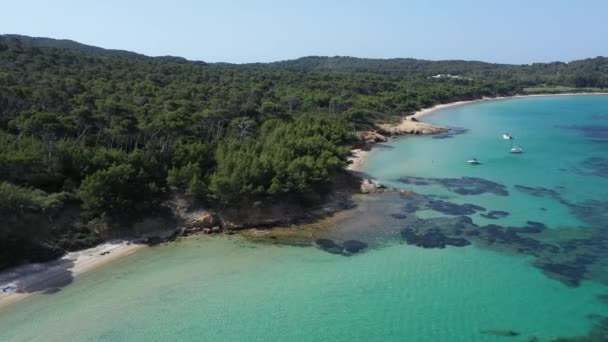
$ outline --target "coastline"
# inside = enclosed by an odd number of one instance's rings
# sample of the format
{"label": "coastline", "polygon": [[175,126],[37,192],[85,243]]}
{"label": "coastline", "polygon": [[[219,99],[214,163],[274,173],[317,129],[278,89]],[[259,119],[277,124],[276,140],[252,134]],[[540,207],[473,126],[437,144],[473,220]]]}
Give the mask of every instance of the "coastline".
{"label": "coastline", "polygon": [[[0,312],[11,305],[37,293],[51,292],[71,282],[74,277],[110,263],[120,259],[148,246],[137,242],[141,240],[121,240],[106,242],[95,247],[76,252],[69,253],[57,260],[45,263],[27,264],[2,271],[0,273]],[[608,93],[565,93],[563,94],[548,94],[518,95],[506,97],[497,97],[441,104],[428,108],[422,109],[407,117],[403,118],[402,122],[412,124],[431,125],[426,123],[411,120],[412,117],[417,119],[442,109],[478,102],[530,97],[551,96],[575,96],[598,95],[608,95]],[[346,169],[352,172],[359,172],[365,164],[370,154],[373,143],[369,143],[362,148],[352,150],[352,156],[348,158],[349,164]],[[428,134],[437,133],[441,131],[428,133],[417,131],[417,133],[406,133],[400,130],[393,134]],[[5,286],[12,286],[14,290],[6,293],[1,291]]]}
{"label": "coastline", "polygon": [[0,312],[13,304],[38,293],[51,292],[71,282],[74,277],[127,256],[148,246],[147,245],[126,240],[106,242],[91,248],[75,252],[71,252],[54,261],[41,263],[30,263],[4,270],[0,274],[0,290],[8,286],[14,289],[10,292],[0,292]]}
{"label": "coastline", "polygon": [[[519,98],[558,96],[583,96],[608,95],[608,93],[602,92],[586,93],[568,93],[546,94],[533,94],[527,95],[523,94],[510,96],[492,97],[485,97],[481,99],[458,101],[445,104],[440,104],[427,108],[420,109],[414,113],[403,118],[401,122],[397,124],[384,124],[378,126],[395,135],[413,134],[406,131],[409,129],[421,126],[412,126],[416,124],[426,125],[423,127],[432,127],[426,131],[418,131],[414,134],[434,134],[442,131],[432,129],[440,127],[423,122],[418,122],[417,120],[435,112],[444,109],[473,103],[482,102],[504,100]],[[374,143],[366,143],[367,147],[351,150],[352,156],[348,158],[349,162],[347,170],[355,172],[359,172],[368,159]]]}

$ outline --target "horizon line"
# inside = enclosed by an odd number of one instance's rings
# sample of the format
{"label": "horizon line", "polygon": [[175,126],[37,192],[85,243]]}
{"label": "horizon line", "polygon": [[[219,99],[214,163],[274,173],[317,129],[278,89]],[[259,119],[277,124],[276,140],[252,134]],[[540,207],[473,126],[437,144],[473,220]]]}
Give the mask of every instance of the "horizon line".
{"label": "horizon line", "polygon": [[[167,54],[165,55],[150,55],[133,50],[129,50],[122,48],[115,48],[105,47],[98,45],[94,45],[69,38],[57,38],[45,36],[33,36],[16,33],[0,33],[0,36],[14,36],[31,38],[36,39],[49,39],[59,41],[67,41],[91,47],[112,51],[118,51],[137,54],[145,57],[154,58],[170,57],[183,58],[190,62],[203,62],[209,64],[227,64],[238,65],[261,64],[270,64],[297,60],[305,58],[344,58],[363,59],[383,61],[384,60],[404,60],[408,59],[412,60],[434,62],[452,62],[456,61],[467,62],[474,62],[499,65],[503,65],[522,66],[538,64],[552,64],[557,63],[568,64],[572,62],[606,57],[601,55],[566,61],[557,60],[553,61],[545,62],[515,63],[493,62],[474,59],[431,59],[411,57],[388,57],[384,58],[372,57],[366,57],[346,55],[301,55],[303,56],[270,61],[236,62],[214,61],[210,61],[198,59],[191,59],[183,56]],[[71,48],[63,48],[69,50]]]}

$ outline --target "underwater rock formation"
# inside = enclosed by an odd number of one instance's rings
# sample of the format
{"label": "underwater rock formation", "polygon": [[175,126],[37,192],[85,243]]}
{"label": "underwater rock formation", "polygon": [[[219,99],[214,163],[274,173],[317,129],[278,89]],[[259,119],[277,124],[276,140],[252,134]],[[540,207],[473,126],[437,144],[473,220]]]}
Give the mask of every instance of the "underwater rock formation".
{"label": "underwater rock formation", "polygon": [[499,336],[504,337],[515,337],[520,335],[520,333],[512,330],[505,330],[493,329],[490,329],[486,330],[482,330],[481,333],[484,334]]}
{"label": "underwater rock formation", "polygon": [[334,254],[342,254],[343,248],[337,244],[332,240],[328,239],[318,239],[314,242],[324,251]]}
{"label": "underwater rock formation", "polygon": [[608,143],[608,126],[594,125],[559,125],[555,127],[564,129],[575,130],[581,133],[587,138],[592,141],[602,143]]}
{"label": "underwater rock formation", "polygon": [[407,244],[414,245],[425,248],[444,248],[449,245],[459,247],[463,247],[471,244],[470,241],[463,238],[451,238],[442,233],[437,229],[430,230],[425,232],[419,233],[410,228],[405,228],[400,231],[402,236],[406,240]]}
{"label": "underwater rock formation", "polygon": [[485,211],[486,209],[482,207],[476,205],[470,204],[465,204],[461,205],[454,203],[441,200],[432,200],[427,203],[428,208],[442,213],[448,215],[470,215],[474,214],[478,211]]}
{"label": "underwater rock formation", "polygon": [[559,192],[555,190],[542,187],[530,187],[522,185],[515,185],[514,188],[519,191],[535,197],[546,197],[553,198],[557,200],[562,200],[561,196]]}
{"label": "underwater rock formation", "polygon": [[356,240],[348,240],[343,243],[344,250],[347,252],[352,254],[357,253],[367,248],[368,244],[364,242]]}
{"label": "underwater rock formation", "polygon": [[503,218],[509,216],[509,213],[505,211],[493,210],[486,213],[479,215],[481,216],[488,219],[498,219]]}
{"label": "underwater rock formation", "polygon": [[594,157],[585,159],[582,163],[582,166],[587,170],[578,170],[577,173],[583,175],[591,175],[601,177],[608,178],[608,158]]}
{"label": "underwater rock formation", "polygon": [[480,195],[486,193],[492,193],[499,196],[508,196],[508,192],[506,186],[492,181],[480,178],[474,177],[450,178],[435,178],[413,177],[403,177],[397,180],[403,184],[422,185],[439,185],[455,193],[462,195]]}
{"label": "underwater rock formation", "polygon": [[553,263],[544,263],[535,263],[534,265],[542,269],[548,276],[556,278],[570,286],[578,286],[585,273],[587,270],[584,264],[571,265],[567,264]]}
{"label": "underwater rock formation", "polygon": [[368,244],[364,242],[356,240],[347,240],[341,245],[330,239],[325,239],[323,238],[315,240],[315,242],[322,250],[332,254],[350,255],[358,253],[362,251],[368,247]]}
{"label": "underwater rock formation", "polygon": [[458,135],[466,134],[471,130],[467,129],[458,127],[449,127],[450,130],[446,132],[435,134],[432,137],[432,139],[450,139]]}

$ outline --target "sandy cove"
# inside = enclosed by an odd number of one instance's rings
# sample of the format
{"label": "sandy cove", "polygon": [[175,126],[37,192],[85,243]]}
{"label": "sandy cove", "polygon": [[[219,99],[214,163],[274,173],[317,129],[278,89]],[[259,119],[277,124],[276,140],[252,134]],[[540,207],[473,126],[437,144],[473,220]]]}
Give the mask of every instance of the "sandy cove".
{"label": "sandy cove", "polygon": [[[442,109],[473,103],[479,102],[503,100],[517,98],[553,96],[578,96],[601,95],[608,95],[608,93],[561,93],[559,94],[545,94],[523,95],[518,95],[502,97],[485,97],[481,99],[460,101],[444,104],[440,104],[417,111],[411,115],[404,117],[400,123],[396,124],[381,124],[377,125],[381,130],[392,135],[419,134],[424,135],[446,132],[448,128],[418,121],[421,118]],[[371,150],[370,146],[351,150],[352,154],[348,159],[349,163],[346,170],[353,171],[360,171],[367,159]],[[368,141],[368,145],[373,145],[373,143],[383,141],[379,137],[374,141]],[[378,137],[383,135],[374,132]]]}
{"label": "sandy cove", "polygon": [[[76,252],[71,252],[59,259],[54,261],[41,263],[30,263],[4,270],[0,275],[0,310],[1,310],[36,293],[52,292],[56,289],[71,282],[73,277],[124,257],[146,247],[146,245],[123,240],[107,242],[95,247]],[[10,292],[2,292],[7,287],[11,288]]]}

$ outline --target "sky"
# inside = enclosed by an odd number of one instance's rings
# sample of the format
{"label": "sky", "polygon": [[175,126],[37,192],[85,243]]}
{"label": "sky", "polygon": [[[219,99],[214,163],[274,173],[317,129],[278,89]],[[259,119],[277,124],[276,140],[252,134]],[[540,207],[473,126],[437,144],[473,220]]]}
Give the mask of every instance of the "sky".
{"label": "sky", "polygon": [[95,46],[133,51],[151,56],[170,55],[211,62],[226,62],[237,63],[278,61],[306,56],[349,56],[373,58],[389,58],[406,57],[436,60],[454,59],[475,60],[500,63],[526,64],[536,62],[566,61],[608,55],[608,27],[606,20],[608,0],[565,1],[561,0],[461,0],[457,1],[439,0],[416,1],[400,0],[307,0],[303,1],[191,0],[158,1],[154,0],[77,0],[0,0],[0,33],[15,33],[33,36],[69,39]]}

